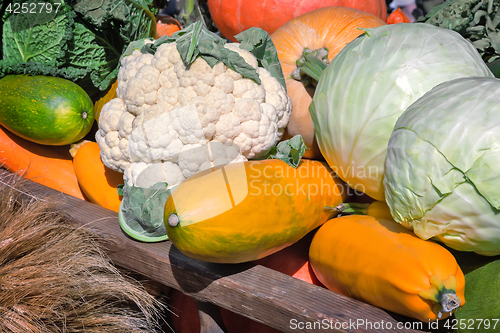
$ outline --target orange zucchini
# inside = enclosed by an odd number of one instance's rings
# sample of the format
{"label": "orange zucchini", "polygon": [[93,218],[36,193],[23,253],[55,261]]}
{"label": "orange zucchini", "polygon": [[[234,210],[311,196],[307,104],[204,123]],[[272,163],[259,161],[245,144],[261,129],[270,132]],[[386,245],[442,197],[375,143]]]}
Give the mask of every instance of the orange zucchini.
{"label": "orange zucchini", "polygon": [[48,146],[32,142],[24,139],[1,127],[0,128],[0,162],[2,167],[25,178],[51,188],[81,199],[86,200],[86,199],[79,185],[73,166],[71,156],[68,151],[68,146]]}
{"label": "orange zucchini", "polygon": [[294,168],[279,160],[262,160],[235,163],[203,171],[184,181],[174,189],[165,205],[164,218],[167,234],[175,247],[188,256],[201,260],[220,263],[236,263],[256,260],[276,252],[296,242],[312,230],[324,223],[334,214],[334,210],[326,206],[337,207],[345,198],[345,185],[337,176],[332,176],[332,172],[325,163],[311,160],[302,160],[298,167]]}
{"label": "orange zucchini", "polygon": [[122,198],[118,193],[117,189],[118,185],[123,184],[123,174],[110,169],[105,166],[101,160],[100,155],[100,150],[99,145],[95,142],[89,141],[78,147],[74,154],[73,161],[74,169],[79,183],[83,191],[90,201],[108,209],[118,212]]}
{"label": "orange zucchini", "polygon": [[[464,275],[452,254],[436,242],[422,240],[411,231],[392,220],[366,215],[348,215],[329,220],[318,229],[311,243],[309,253],[310,262],[316,276],[327,288],[343,295],[357,299],[392,312],[425,321],[448,317],[452,311],[465,303],[464,291],[465,283]],[[377,203],[378,207],[375,211],[375,215],[381,216],[383,205]]]}

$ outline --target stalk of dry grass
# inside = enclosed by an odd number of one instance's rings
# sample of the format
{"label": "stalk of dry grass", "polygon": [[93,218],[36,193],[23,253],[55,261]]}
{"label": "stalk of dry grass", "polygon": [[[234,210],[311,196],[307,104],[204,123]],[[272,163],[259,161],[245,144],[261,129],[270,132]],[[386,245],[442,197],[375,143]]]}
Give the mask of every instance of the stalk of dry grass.
{"label": "stalk of dry grass", "polygon": [[19,190],[22,186],[22,180],[14,179],[10,185],[0,187],[0,332],[24,333],[33,332],[101,332],[126,333],[158,332],[158,315],[162,306],[158,300],[147,292],[140,283],[122,274],[107,258],[97,240],[96,235],[70,221],[57,211],[54,201],[46,198],[45,200],[27,199],[19,194]]}

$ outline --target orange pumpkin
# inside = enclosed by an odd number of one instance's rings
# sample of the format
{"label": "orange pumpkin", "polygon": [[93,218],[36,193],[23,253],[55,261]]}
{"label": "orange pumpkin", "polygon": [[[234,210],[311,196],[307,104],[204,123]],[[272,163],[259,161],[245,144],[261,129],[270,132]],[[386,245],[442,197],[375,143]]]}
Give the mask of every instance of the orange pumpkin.
{"label": "orange pumpkin", "polygon": [[279,58],[286,81],[287,92],[293,102],[293,108],[289,123],[284,136],[283,141],[300,133],[304,139],[306,144],[309,148],[303,157],[317,159],[322,157],[314,137],[314,130],[309,108],[315,88],[309,77],[301,76],[296,79],[292,78],[292,73],[297,70],[297,61],[304,57],[306,51],[319,52],[326,49],[327,55],[326,63],[332,60],[347,44],[364,32],[358,28],[369,28],[376,27],[386,24],[383,20],[376,16],[356,9],[341,7],[329,7],[315,10],[292,19],[271,34],[272,40],[277,50]]}
{"label": "orange pumpkin", "polygon": [[405,15],[401,9],[399,7],[391,13],[388,18],[387,21],[388,24],[405,23],[411,23],[410,19]]}
{"label": "orange pumpkin", "polygon": [[182,29],[182,27],[179,21],[178,21],[174,18],[168,15],[159,15],[156,27],[156,32],[155,39],[157,39],[163,36],[170,36],[174,33]]}
{"label": "orange pumpkin", "polygon": [[220,30],[221,34],[232,41],[236,41],[234,36],[243,31],[253,27],[259,27],[271,34],[278,28],[293,18],[314,10],[319,8],[335,6],[355,8],[377,16],[385,21],[387,17],[387,9],[385,0],[298,0],[294,1],[286,0],[208,0],[208,6],[211,17],[216,27]]}

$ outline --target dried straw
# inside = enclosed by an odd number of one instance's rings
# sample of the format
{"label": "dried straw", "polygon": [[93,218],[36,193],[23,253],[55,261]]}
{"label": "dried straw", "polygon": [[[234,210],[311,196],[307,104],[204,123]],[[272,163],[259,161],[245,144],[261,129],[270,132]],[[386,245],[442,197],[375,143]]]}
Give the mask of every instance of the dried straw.
{"label": "dried straw", "polygon": [[0,332],[26,333],[33,332],[113,332],[159,332],[158,318],[162,305],[156,298],[149,294],[140,283],[125,275],[112,265],[100,246],[96,235],[70,221],[57,211],[53,200],[44,200],[28,199],[19,193],[22,188],[22,180],[16,179],[7,186],[0,187]]}

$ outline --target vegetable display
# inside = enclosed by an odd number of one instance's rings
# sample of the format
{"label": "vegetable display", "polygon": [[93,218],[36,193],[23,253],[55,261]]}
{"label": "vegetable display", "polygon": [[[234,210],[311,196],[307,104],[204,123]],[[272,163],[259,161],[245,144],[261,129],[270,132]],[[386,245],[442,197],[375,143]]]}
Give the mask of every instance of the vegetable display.
{"label": "vegetable display", "polygon": [[271,34],[278,28],[293,18],[320,8],[336,6],[341,7],[347,7],[357,9],[379,17],[384,21],[387,19],[387,11],[386,2],[382,0],[301,0],[294,1],[280,0],[208,0],[208,5],[213,21],[223,36],[233,41],[236,41],[235,36],[239,33],[253,27],[258,27],[266,31]]}
{"label": "vegetable display", "polygon": [[[171,188],[193,174],[217,164],[263,157],[268,153],[282,136],[291,111],[291,102],[286,92],[278,58],[269,35],[260,29],[255,29],[239,36],[241,43],[227,43],[197,22],[169,37],[165,36],[153,42],[148,43],[123,58],[118,76],[117,97],[103,106],[96,138],[101,150],[101,158],[106,166],[118,172],[123,172],[125,181],[132,185],[148,187],[158,182],[167,182]],[[210,153],[207,144],[213,141],[225,144],[225,148]],[[157,172],[142,172],[148,168],[154,168]]]}
{"label": "vegetable display", "polygon": [[363,32],[360,28],[370,28],[385,25],[384,21],[378,17],[360,10],[344,7],[327,7],[312,11],[294,18],[281,26],[270,35],[275,45],[284,75],[288,93],[291,99],[293,107],[288,125],[285,130],[284,139],[300,134],[309,148],[304,157],[317,159],[322,157],[314,137],[314,127],[309,112],[309,108],[316,84],[322,72],[339,51]]}
{"label": "vegetable display", "polygon": [[317,140],[322,154],[328,163],[340,177],[353,188],[366,194],[379,201],[384,201],[383,176],[387,145],[395,123],[403,111],[426,92],[442,82],[461,77],[473,76],[494,77],[487,67],[475,48],[459,34],[453,31],[422,23],[401,23],[366,29],[365,34],[351,42],[339,52],[322,74],[310,106],[310,111]]}
{"label": "vegetable display", "polygon": [[183,182],[173,190],[165,205],[164,218],[167,235],[178,250],[191,257],[201,260],[220,263],[238,263],[255,260],[274,253],[294,243],[338,213],[335,207],[344,201],[346,192],[343,182],[334,175],[325,163],[305,159],[295,168],[279,160],[269,159],[261,161],[250,161],[230,164],[201,172]]}
{"label": "vegetable display", "polygon": [[[422,324],[446,325],[453,319],[485,322],[497,320],[500,309],[497,299],[500,247],[500,78],[500,14],[500,3],[496,0],[449,0],[431,10],[421,22],[411,23],[398,7],[387,17],[386,0],[190,0],[166,3],[161,0],[61,0],[0,2],[0,162],[3,169],[115,212],[124,235],[144,243],[170,241],[177,261],[183,253],[208,268],[236,264],[228,273],[256,265],[261,272],[274,270],[314,285],[307,293],[326,288]],[[189,294],[172,289],[171,305],[185,312],[168,322],[179,333],[201,329],[197,310]],[[223,308],[214,318],[229,332],[277,332],[273,328]],[[25,12],[26,6],[39,9],[39,13]],[[324,289],[319,298],[312,295],[311,302],[329,294]],[[471,332],[461,328],[452,333]]]}
{"label": "vegetable display", "polygon": [[458,307],[465,304],[464,291],[465,281],[463,273],[452,254],[437,243],[420,239],[409,230],[391,220],[367,215],[350,215],[331,219],[321,226],[313,237],[310,247],[309,254],[311,265],[317,277],[327,288],[343,295],[364,301],[390,311],[426,322],[447,317]]}
{"label": "vegetable display", "polygon": [[408,107],[398,120],[389,141],[384,182],[387,202],[396,221],[413,230],[422,239],[436,239],[452,248],[462,251],[472,251],[486,255],[500,255],[500,218],[498,214],[500,207],[500,194],[499,190],[500,174],[498,168],[500,159],[498,134],[500,130],[499,119],[500,109],[498,97],[500,93],[500,79],[490,78],[471,77],[447,81],[437,86]]}
{"label": "vegetable display", "polygon": [[0,79],[0,110],[0,124],[17,135],[32,142],[48,145],[67,145],[78,141],[88,134],[94,122],[94,110],[92,102],[87,93],[76,84],[68,80],[60,78],[40,75],[36,76],[22,75],[8,75]]}

